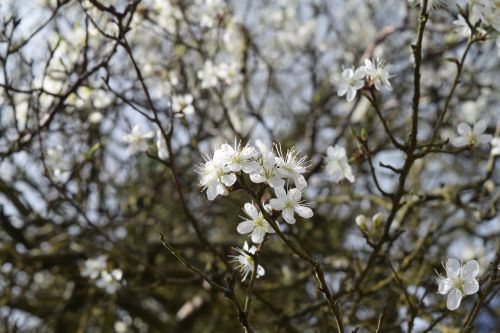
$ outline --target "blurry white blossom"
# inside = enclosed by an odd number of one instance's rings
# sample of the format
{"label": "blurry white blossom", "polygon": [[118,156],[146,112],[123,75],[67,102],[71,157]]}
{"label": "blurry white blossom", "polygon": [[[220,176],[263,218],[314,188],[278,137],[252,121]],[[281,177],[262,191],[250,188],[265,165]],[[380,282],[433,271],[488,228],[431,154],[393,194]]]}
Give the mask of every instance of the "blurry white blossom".
{"label": "blurry white blossom", "polygon": [[95,258],[90,258],[85,261],[84,264],[83,268],[81,270],[81,274],[83,277],[87,277],[91,279],[95,279],[99,276],[102,271],[106,269],[107,265],[107,257],[106,255],[102,255]]}
{"label": "blurry white blossom", "polygon": [[344,178],[348,179],[351,183],[355,181],[355,178],[353,174],[347,158],[345,148],[337,145],[338,146],[331,146],[327,148],[327,155],[325,158],[325,169],[327,173],[332,179],[334,182],[338,182]]}
{"label": "blurry white blossom", "polygon": [[389,79],[391,76],[388,71],[387,65],[386,67],[383,61],[379,59],[375,60],[365,59],[365,64],[362,68],[366,76],[370,82],[374,84],[376,89],[380,91],[384,89],[392,92],[392,87],[389,81]]}
{"label": "blurry white blossom", "polygon": [[132,128],[131,132],[123,135],[123,141],[128,144],[127,150],[129,155],[133,155],[139,152],[144,152],[148,150],[148,140],[154,137],[154,133],[151,131],[145,132],[147,133],[142,133],[140,126],[136,124]]}
{"label": "blurry white blossom", "polygon": [[451,140],[452,145],[456,147],[473,146],[477,144],[486,144],[490,142],[493,136],[483,133],[486,131],[488,124],[487,120],[483,119],[475,123],[473,127],[466,123],[460,123],[457,127],[457,131],[459,135]]}
{"label": "blurry white blossom", "polygon": [[185,115],[190,115],[194,114],[193,97],[191,94],[186,94],[184,95],[176,95],[172,97],[172,109],[176,114],[176,116],[180,116],[181,117]]}
{"label": "blurry white blossom", "polygon": [[123,274],[122,270],[119,269],[115,269],[110,272],[105,270],[101,272],[100,277],[96,282],[96,286],[100,288],[105,290],[109,294],[114,294],[121,286],[120,282],[122,278]]}

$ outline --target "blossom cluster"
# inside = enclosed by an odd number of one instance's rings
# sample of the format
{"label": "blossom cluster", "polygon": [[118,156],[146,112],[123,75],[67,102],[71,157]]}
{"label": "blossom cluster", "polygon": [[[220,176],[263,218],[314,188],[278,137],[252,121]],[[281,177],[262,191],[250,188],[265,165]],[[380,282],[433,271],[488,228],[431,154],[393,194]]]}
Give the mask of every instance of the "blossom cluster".
{"label": "blossom cluster", "polygon": [[121,286],[122,281],[123,273],[121,269],[114,269],[110,271],[107,266],[107,256],[103,255],[94,258],[87,259],[84,263],[84,265],[81,269],[81,275],[95,281],[95,285],[99,288],[104,289],[107,294],[114,294]]}
{"label": "blossom cluster", "polygon": [[392,91],[392,87],[389,81],[391,77],[388,70],[388,66],[382,60],[378,59],[373,60],[365,59],[365,64],[355,69],[350,68],[344,69],[341,75],[337,92],[338,96],[342,96],[346,95],[347,101],[350,102],[355,98],[357,91],[366,86],[370,87],[373,86],[380,91],[385,90]]}
{"label": "blossom cluster", "polygon": [[[269,218],[280,212],[282,219],[289,224],[296,223],[296,215],[305,218],[311,218],[314,214],[312,209],[302,201],[303,193],[308,184],[304,175],[310,162],[304,157],[300,157],[294,147],[289,149],[284,152],[279,144],[274,144],[272,149],[260,143],[257,148],[248,144],[244,146],[236,141],[233,146],[225,143],[215,150],[211,158],[205,158],[205,162],[199,165],[197,171],[200,176],[200,186],[204,189],[209,200],[213,200],[219,195],[226,196],[233,190],[248,186],[247,182],[267,187],[274,195],[267,203],[257,205],[252,202],[245,203],[243,209],[246,215],[237,227],[237,232],[241,234],[249,234],[254,244],[262,244],[267,234],[275,233],[280,227],[275,221]],[[348,163],[345,148],[338,146],[328,148],[325,160],[325,171],[336,183],[345,178],[352,182],[355,178]],[[253,257],[257,250],[255,246],[250,247],[246,242],[242,249],[236,249],[238,255],[232,256],[238,267],[242,272],[244,281],[255,268]],[[264,268],[258,264],[256,278],[264,275]]]}

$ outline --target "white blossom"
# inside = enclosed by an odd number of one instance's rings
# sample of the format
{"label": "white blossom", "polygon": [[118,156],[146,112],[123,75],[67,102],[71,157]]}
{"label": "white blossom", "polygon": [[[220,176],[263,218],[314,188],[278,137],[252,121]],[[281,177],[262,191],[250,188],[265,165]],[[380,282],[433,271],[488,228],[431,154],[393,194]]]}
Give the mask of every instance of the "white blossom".
{"label": "white blossom", "polygon": [[259,171],[260,167],[259,163],[255,160],[258,155],[258,151],[253,147],[248,145],[248,144],[242,147],[241,144],[235,141],[234,147],[228,144],[223,144],[219,150],[221,154],[224,163],[230,171],[235,172],[242,171],[246,173],[251,173]]}
{"label": "white blossom", "polygon": [[286,155],[284,155],[281,149],[281,146],[277,145],[277,149],[278,155],[275,159],[277,168],[277,175],[282,178],[288,178],[293,179],[296,187],[301,190],[307,186],[307,181],[303,175],[306,171],[308,164],[308,160],[304,157],[298,157],[294,147],[287,150]]}
{"label": "white blossom", "polygon": [[[247,242],[245,242],[243,248],[235,248],[239,255],[229,256],[234,259],[230,261],[237,263],[237,269],[241,271],[243,276],[241,281],[245,281],[249,275],[253,274],[255,263],[255,261],[251,254],[255,254],[256,250],[257,250],[255,246],[249,247]],[[259,264],[257,267],[256,278],[259,278],[265,274],[264,268]]]}
{"label": "white blossom", "polygon": [[172,109],[176,114],[176,116],[190,115],[194,114],[195,110],[193,104],[192,106],[193,100],[193,96],[190,94],[187,94],[183,95],[177,95],[172,97]]}
{"label": "white blossom", "polygon": [[285,185],[285,181],[278,175],[277,171],[276,158],[275,154],[271,150],[261,151],[260,165],[259,169],[254,173],[250,174],[250,179],[255,183],[260,183],[267,182],[272,188],[282,187]]}
{"label": "white blossom", "polygon": [[376,89],[380,91],[384,89],[392,92],[392,87],[389,81],[389,79],[391,76],[388,71],[388,67],[386,66],[382,60],[374,60],[373,62],[369,59],[365,59],[365,64],[362,68],[367,78],[374,84]]}
{"label": "white blossom", "polygon": [[473,146],[477,144],[486,144],[490,142],[493,136],[483,133],[487,130],[488,122],[484,119],[483,119],[475,123],[473,127],[466,123],[460,123],[457,127],[457,131],[459,135],[451,140],[452,145],[456,147]]}
{"label": "white blossom", "polygon": [[206,60],[204,64],[203,69],[202,69],[197,72],[197,76],[201,81],[201,87],[202,89],[206,89],[217,86],[218,84],[218,69],[210,60]]}
{"label": "white blossom", "polygon": [[139,152],[143,152],[148,150],[148,140],[154,137],[154,132],[150,131],[143,133],[142,132],[139,125],[134,125],[130,133],[123,135],[123,141],[128,144],[127,150],[129,155],[133,155]]}
{"label": "white blossom", "polygon": [[364,80],[365,72],[363,68],[359,68],[355,70],[350,68],[348,69],[344,69],[340,79],[338,90],[337,92],[338,96],[342,96],[346,95],[347,101],[350,102],[354,99],[357,93],[357,90],[361,89],[365,84]]}
{"label": "white blossom", "polygon": [[102,271],[106,269],[107,265],[107,257],[106,255],[102,255],[95,258],[90,258],[85,261],[84,264],[83,268],[81,270],[81,275],[84,277],[88,277],[92,279],[96,279],[100,274]]}
{"label": "white blossom", "polygon": [[444,295],[448,294],[447,303],[447,308],[452,311],[457,309],[460,305],[463,296],[477,293],[479,290],[479,284],[476,278],[479,272],[479,263],[475,260],[468,261],[463,267],[458,260],[453,258],[449,258],[446,263],[445,270],[446,268],[446,277],[440,276],[438,279],[439,284],[438,289],[438,293]]}
{"label": "white blossom", "polygon": [[96,286],[100,288],[105,290],[109,294],[114,294],[121,286],[120,282],[122,278],[123,274],[122,270],[118,269],[115,269],[109,272],[105,270],[101,272],[100,277],[96,282]]}
{"label": "white blossom", "polygon": [[312,209],[302,204],[302,200],[301,199],[302,193],[299,189],[295,188],[290,189],[287,194],[286,189],[279,187],[275,189],[276,198],[270,200],[269,204],[273,209],[277,210],[282,211],[282,216],[285,221],[290,224],[294,224],[296,221],[294,214],[295,213],[304,218],[309,218],[313,216],[313,212]]}
{"label": "white blossom", "polygon": [[355,178],[353,174],[346,155],[346,151],[343,147],[336,145],[338,146],[331,146],[327,148],[327,155],[325,158],[325,169],[327,173],[332,179],[334,182],[338,182],[345,178],[349,180],[351,183],[355,181]]}
{"label": "white blossom", "polygon": [[262,242],[264,238],[266,233],[273,233],[275,232],[271,225],[266,221],[262,213],[251,203],[245,203],[244,208],[245,213],[251,218],[247,219],[242,222],[238,224],[237,229],[238,233],[243,234],[247,234],[251,233],[251,238],[252,242],[258,244]]}
{"label": "white blossom", "polygon": [[207,196],[209,200],[214,200],[219,195],[228,195],[227,187],[233,185],[236,181],[237,177],[224,163],[225,159],[221,151],[217,149],[212,160],[208,160],[203,164],[199,166],[198,171],[201,177],[200,180],[200,184],[207,192]]}

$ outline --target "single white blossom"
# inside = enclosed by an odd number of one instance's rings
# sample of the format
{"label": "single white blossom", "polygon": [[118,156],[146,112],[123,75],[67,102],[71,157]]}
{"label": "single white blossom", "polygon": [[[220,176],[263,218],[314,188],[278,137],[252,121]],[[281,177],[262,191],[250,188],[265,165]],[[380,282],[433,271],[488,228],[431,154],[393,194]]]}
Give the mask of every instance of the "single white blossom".
{"label": "single white blossom", "polygon": [[144,133],[142,133],[139,125],[134,125],[130,133],[125,134],[123,137],[123,141],[128,144],[127,150],[129,155],[133,155],[139,152],[143,152],[148,150],[148,144],[147,140],[148,140],[154,137],[154,133],[151,131]]}
{"label": "single white blossom", "polygon": [[278,175],[276,161],[276,157],[273,152],[268,150],[261,151],[260,165],[259,169],[254,173],[250,174],[250,179],[255,183],[260,183],[267,182],[272,188],[282,187],[285,185],[285,181]]}
{"label": "single white blossom", "polygon": [[96,286],[100,288],[105,290],[109,294],[114,294],[121,286],[120,282],[122,278],[123,274],[122,270],[118,269],[115,269],[109,272],[105,270],[101,272],[100,277],[96,282]]}
{"label": "single white blossom", "polygon": [[488,123],[484,118],[475,124],[472,128],[469,124],[465,123],[460,123],[457,128],[457,131],[459,135],[451,140],[452,145],[456,147],[463,147],[468,145],[470,146],[474,146],[479,143],[482,144],[486,144],[490,142],[493,136],[483,133],[487,130]]}
{"label": "single white blossom", "polygon": [[342,96],[346,95],[348,102],[351,102],[355,97],[357,93],[357,90],[361,89],[365,84],[364,80],[365,72],[363,68],[359,68],[355,70],[350,68],[348,69],[344,69],[340,79],[339,87],[337,92],[338,96]]}
{"label": "single white blossom", "polygon": [[269,204],[273,209],[277,210],[282,211],[282,216],[285,221],[290,224],[294,224],[296,221],[294,214],[295,213],[304,218],[309,218],[313,216],[313,212],[312,209],[302,204],[302,200],[301,199],[302,193],[299,189],[295,188],[289,189],[288,194],[283,187],[279,187],[275,189],[276,198],[270,200]]}
{"label": "single white blossom", "polygon": [[266,233],[273,233],[275,232],[271,225],[266,221],[262,213],[251,203],[245,203],[244,208],[245,213],[251,218],[247,219],[242,222],[238,224],[237,229],[238,233],[243,234],[247,234],[251,233],[251,238],[252,242],[258,244],[262,242],[264,238]]}
{"label": "single white blossom", "polygon": [[68,155],[66,154],[64,149],[62,145],[58,145],[47,149],[46,154],[46,160],[47,166],[51,169],[54,179],[60,181],[64,181],[70,174],[70,168],[68,167],[69,161]]}
{"label": "single white blossom", "polygon": [[200,175],[200,184],[207,193],[208,200],[214,200],[219,195],[227,196],[228,192],[227,187],[233,185],[237,179],[236,175],[229,170],[229,168],[225,166],[223,154],[219,150],[215,152],[212,160],[208,160],[203,164],[199,166],[198,171]]}
{"label": "single white blossom", "polygon": [[279,155],[275,158],[277,169],[277,175],[282,178],[286,178],[293,179],[295,185],[298,189],[303,190],[307,185],[307,181],[303,175],[306,171],[308,164],[308,160],[304,157],[298,157],[294,147],[287,150],[286,155],[284,155],[282,151],[281,146],[276,145],[276,149]]}
{"label": "single white blossom", "polygon": [[392,92],[392,87],[389,81],[390,75],[387,67],[382,60],[374,60],[373,62],[369,59],[365,59],[365,64],[362,68],[367,78],[374,84],[376,89],[380,91],[384,89]]}
{"label": "single white blossom", "polygon": [[338,146],[331,146],[327,148],[327,155],[325,158],[325,169],[327,173],[332,179],[333,181],[338,182],[344,178],[348,179],[351,183],[355,181],[355,178],[353,174],[346,155],[346,151],[343,147],[336,145]]}
{"label": "single white blossom", "polygon": [[193,115],[195,110],[193,104],[192,106],[193,100],[193,96],[190,94],[186,94],[184,95],[177,95],[172,97],[172,109],[176,114],[176,116],[180,116],[181,117],[185,115]]}
{"label": "single white blossom", "polygon": [[[257,250],[255,246],[249,247],[247,242],[245,242],[243,248],[235,248],[239,255],[229,256],[234,259],[230,261],[237,263],[237,269],[241,271],[243,276],[241,281],[245,281],[248,276],[253,274],[255,264],[255,260],[252,256]],[[265,270],[261,265],[257,265],[256,278],[259,278],[265,274]]]}
{"label": "single white blossom", "polygon": [[440,276],[438,279],[439,284],[438,289],[438,293],[444,295],[448,294],[447,303],[447,308],[452,311],[457,309],[460,305],[463,296],[477,293],[479,290],[479,284],[476,278],[479,272],[479,263],[475,260],[468,261],[463,267],[457,259],[451,258],[447,260],[445,268],[447,277]]}
{"label": "single white blossom", "polygon": [[241,144],[235,141],[234,148],[228,144],[223,144],[220,149],[220,152],[224,163],[230,171],[235,172],[242,171],[249,174],[251,173],[258,172],[260,168],[260,164],[255,160],[259,155],[257,150],[253,147],[248,145],[248,144],[242,147]]}
{"label": "single white blossom", "polygon": [[203,69],[202,69],[197,72],[197,76],[201,81],[201,87],[202,89],[206,89],[214,87],[218,85],[218,69],[210,60],[206,60],[204,64]]}
{"label": "single white blossom", "polygon": [[102,255],[95,258],[90,258],[85,261],[84,264],[83,268],[81,270],[81,275],[84,277],[88,277],[92,279],[96,279],[100,274],[100,273],[106,269],[107,265],[107,257],[106,255]]}
{"label": "single white blossom", "polygon": [[500,155],[500,137],[496,137],[491,140],[492,149],[491,150],[491,154],[494,156]]}

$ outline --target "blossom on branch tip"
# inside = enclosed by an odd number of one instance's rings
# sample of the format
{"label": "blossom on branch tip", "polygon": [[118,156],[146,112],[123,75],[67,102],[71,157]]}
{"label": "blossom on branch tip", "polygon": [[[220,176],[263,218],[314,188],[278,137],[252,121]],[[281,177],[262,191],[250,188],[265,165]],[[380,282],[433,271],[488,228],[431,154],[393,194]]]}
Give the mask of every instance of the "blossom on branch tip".
{"label": "blossom on branch tip", "polygon": [[287,150],[286,155],[283,154],[282,150],[280,145],[276,145],[276,149],[278,153],[278,155],[275,159],[277,167],[277,173],[279,177],[293,179],[296,187],[301,190],[307,186],[307,181],[303,175],[306,171],[308,164],[306,157],[298,157],[297,153],[294,147]]}
{"label": "blossom on branch tip", "polygon": [[334,182],[338,182],[345,178],[349,180],[351,183],[355,181],[355,178],[353,174],[347,158],[346,151],[344,147],[336,145],[337,146],[331,146],[327,148],[327,155],[325,158],[325,169],[328,175],[331,177]]}
{"label": "blossom on branch tip", "polygon": [[283,218],[287,223],[292,224],[296,222],[294,215],[296,213],[300,216],[304,218],[310,218],[314,215],[312,209],[308,207],[303,204],[301,199],[302,193],[299,189],[295,188],[290,189],[288,192],[282,187],[275,188],[276,197],[270,200],[269,204],[274,210],[278,210],[282,212],[281,214]]}
{"label": "blossom on branch tip", "polygon": [[364,87],[365,83],[364,79],[365,73],[364,68],[359,68],[355,70],[350,68],[348,69],[344,69],[341,76],[337,93],[339,97],[346,95],[347,101],[350,102],[354,99],[356,95],[358,90]]}
{"label": "blossom on branch tip", "polygon": [[438,289],[438,293],[444,295],[448,294],[447,303],[447,308],[452,311],[457,309],[460,305],[463,296],[475,294],[479,291],[479,284],[476,278],[479,272],[479,263],[475,260],[468,261],[463,267],[457,259],[451,258],[447,260],[445,268],[447,277],[439,276],[438,281],[439,284]]}
{"label": "blossom on branch tip", "polygon": [[[252,274],[255,268],[255,261],[252,255],[256,253],[257,249],[255,246],[249,247],[246,241],[242,249],[238,248],[234,248],[238,253],[238,255],[229,256],[234,259],[230,260],[238,265],[236,267],[242,274],[242,281],[245,281],[248,276]],[[265,270],[261,265],[257,265],[256,278],[259,278],[265,274]]]}
{"label": "blossom on branch tip", "polygon": [[229,169],[234,172],[242,171],[246,173],[250,173],[257,172],[260,167],[259,163],[255,160],[258,155],[258,151],[254,147],[247,145],[243,146],[235,140],[234,148],[228,144],[223,144],[219,150],[221,154],[222,158]]}
{"label": "blossom on branch tip", "polygon": [[285,185],[285,181],[278,175],[276,161],[276,156],[271,150],[261,152],[260,165],[259,169],[255,172],[250,174],[250,178],[252,182],[257,183],[263,183],[265,182],[274,188],[282,187]]}
{"label": "blossom on branch tip", "polygon": [[147,140],[148,140],[154,137],[154,132],[150,131],[143,133],[142,132],[139,125],[134,125],[130,133],[123,134],[123,141],[128,144],[127,150],[129,155],[133,155],[139,152],[144,152],[148,150],[148,144]]}
{"label": "blossom on branch tip", "polygon": [[227,187],[234,185],[237,179],[236,175],[232,173],[230,169],[224,165],[223,161],[215,151],[213,160],[208,160],[203,164],[199,166],[197,172],[201,175],[200,184],[206,191],[208,200],[214,200],[219,195],[227,196],[228,192]]}
{"label": "blossom on branch tip", "polygon": [[192,106],[193,100],[193,96],[190,94],[186,94],[184,95],[177,95],[172,97],[172,109],[177,117],[181,117],[185,115],[193,115],[195,110],[193,104]]}
{"label": "blossom on branch tip", "polygon": [[251,238],[252,242],[257,244],[261,243],[264,239],[266,233],[273,233],[275,232],[271,225],[266,221],[262,213],[251,203],[245,203],[244,210],[250,219],[247,219],[242,222],[238,224],[237,229],[238,233],[243,234],[247,234],[251,233]]}
{"label": "blossom on branch tip", "polygon": [[365,59],[365,64],[362,68],[364,72],[370,83],[374,85],[376,89],[380,91],[384,89],[392,92],[392,87],[389,81],[391,77],[388,71],[388,66],[386,66],[382,60],[378,59],[373,61],[369,59]]}
{"label": "blossom on branch tip", "polygon": [[490,142],[493,136],[484,133],[486,130],[488,125],[487,120],[483,119],[475,123],[473,127],[466,123],[460,123],[457,127],[457,131],[459,136],[451,139],[452,145],[456,147],[463,147],[468,145],[470,146],[474,146],[478,144],[486,144]]}

